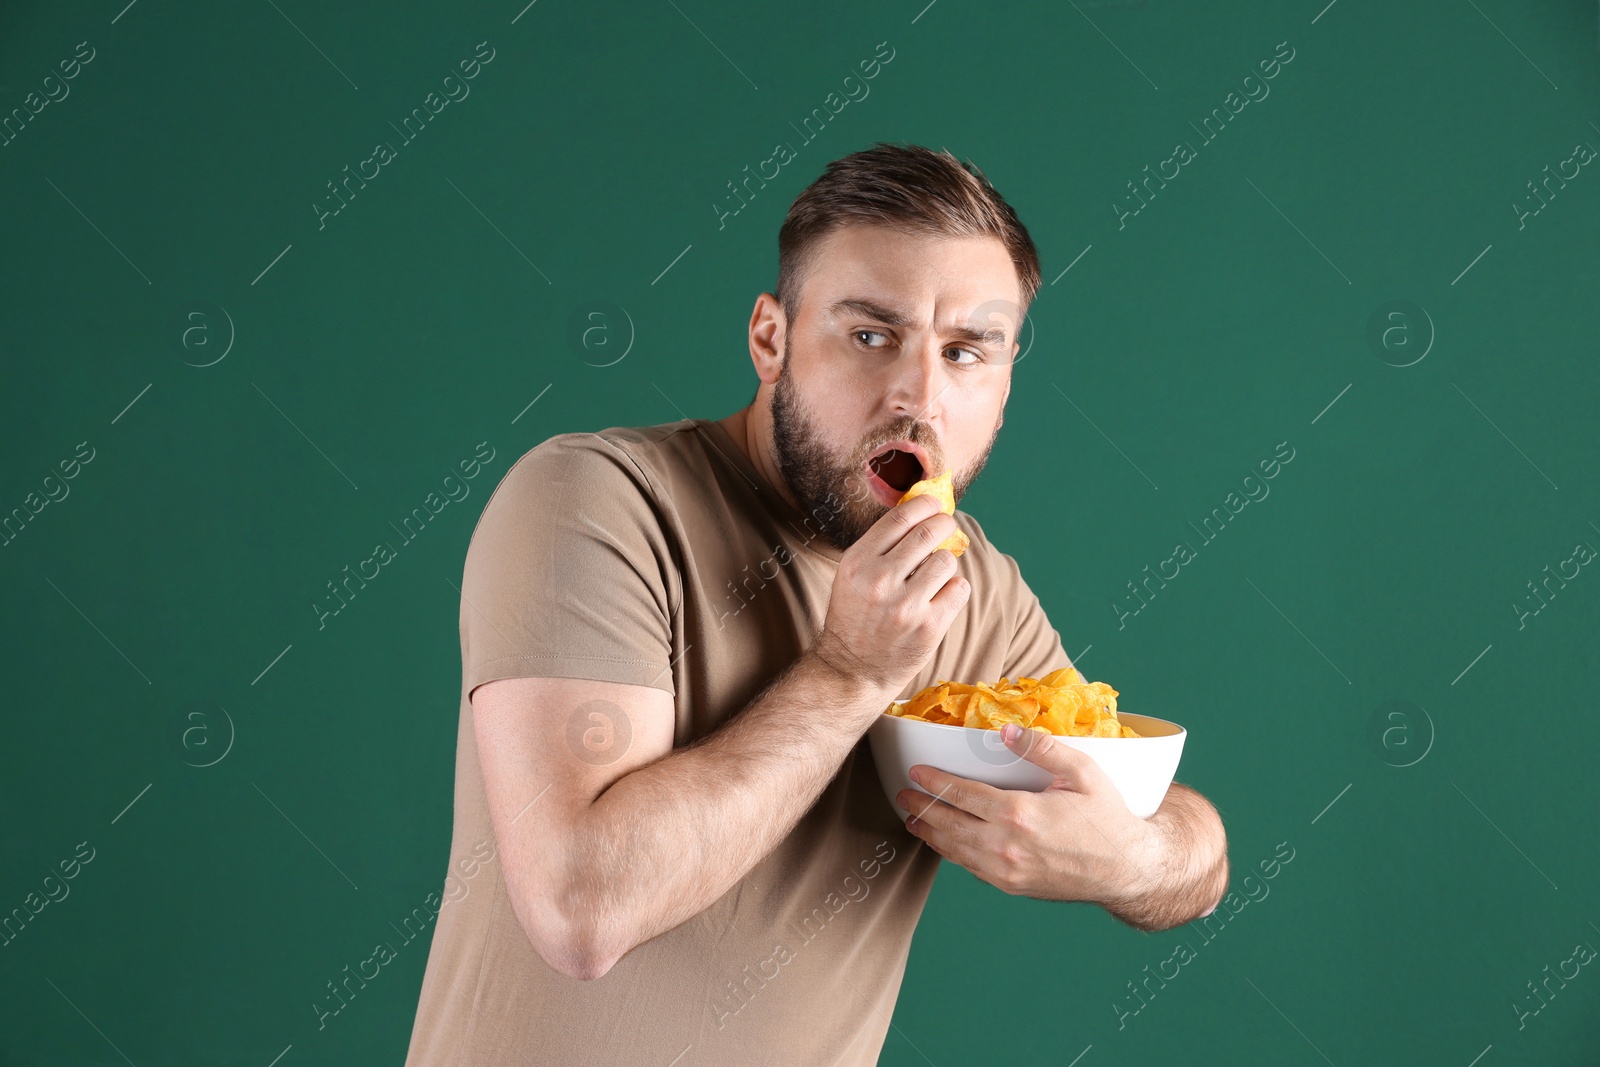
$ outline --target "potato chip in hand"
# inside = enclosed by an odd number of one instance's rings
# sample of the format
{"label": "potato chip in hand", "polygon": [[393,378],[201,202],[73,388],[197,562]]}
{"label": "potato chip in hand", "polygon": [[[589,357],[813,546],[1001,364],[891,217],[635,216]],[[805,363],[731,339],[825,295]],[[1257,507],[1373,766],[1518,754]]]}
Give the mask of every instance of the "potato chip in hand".
{"label": "potato chip in hand", "polygon": [[[899,504],[919,495],[933,495],[939,502],[942,513],[953,515],[955,511],[952,471],[947,470],[936,478],[920,480],[911,485],[900,498]],[[958,529],[934,548],[936,552],[940,548],[948,549],[957,558],[970,546],[969,537]]]}

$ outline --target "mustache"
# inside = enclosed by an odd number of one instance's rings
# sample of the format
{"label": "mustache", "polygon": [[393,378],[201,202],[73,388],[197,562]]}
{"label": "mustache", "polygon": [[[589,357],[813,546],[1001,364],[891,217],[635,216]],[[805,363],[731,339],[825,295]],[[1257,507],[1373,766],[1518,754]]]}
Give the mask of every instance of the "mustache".
{"label": "mustache", "polygon": [[944,465],[943,451],[935,435],[922,424],[913,421],[893,424],[870,437],[868,442],[859,450],[853,467],[860,467],[867,459],[889,442],[899,440],[909,441],[921,447],[927,455],[929,463],[936,471]]}

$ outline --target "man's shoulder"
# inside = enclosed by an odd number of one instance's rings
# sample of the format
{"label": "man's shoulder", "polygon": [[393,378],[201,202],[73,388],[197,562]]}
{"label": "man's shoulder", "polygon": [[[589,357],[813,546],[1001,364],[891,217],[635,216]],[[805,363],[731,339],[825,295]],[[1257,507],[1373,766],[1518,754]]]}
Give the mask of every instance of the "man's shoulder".
{"label": "man's shoulder", "polygon": [[527,529],[534,528],[552,508],[567,512],[619,511],[650,511],[658,496],[648,444],[659,436],[659,427],[611,427],[603,430],[558,433],[543,439],[512,462],[491,491],[474,526],[472,540],[514,538]]}
{"label": "man's shoulder", "polygon": [[[973,583],[977,594],[981,595],[990,606],[998,608],[1007,602],[1024,602],[1031,591],[1022,574],[1018,560],[992,541],[976,518],[969,513],[958,508],[954,515],[958,528],[967,534],[971,545],[959,560],[958,573],[964,573]],[[997,598],[989,601],[990,594]]]}
{"label": "man's shoulder", "polygon": [[595,431],[574,431],[555,434],[541,441],[519,457],[507,472],[506,477],[565,473],[577,475],[606,468],[629,468],[648,483],[665,466],[681,458],[680,454],[693,447],[694,420],[686,419],[667,423],[634,427],[614,426]]}
{"label": "man's shoulder", "polygon": [[970,557],[971,563],[988,568],[997,567],[1004,568],[1008,563],[1015,567],[1015,561],[992,542],[977,519],[970,513],[958,508],[953,516],[959,529],[967,535],[971,546],[963,556],[963,560]]}

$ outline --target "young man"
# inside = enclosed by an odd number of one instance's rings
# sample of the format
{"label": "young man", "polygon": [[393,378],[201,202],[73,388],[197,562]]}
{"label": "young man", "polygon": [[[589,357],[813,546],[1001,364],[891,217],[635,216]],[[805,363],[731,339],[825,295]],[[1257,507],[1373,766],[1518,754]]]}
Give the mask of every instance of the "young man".
{"label": "young man", "polygon": [[[1177,783],[1151,820],[1134,817],[1091,759],[1035,733],[1008,743],[1058,776],[1048,792],[1003,791],[931,770],[905,802],[916,817],[906,826],[884,799],[864,733],[887,705],[937,681],[1036,677],[1069,664],[1058,637],[1012,559],[992,545],[969,514],[944,515],[930,496],[897,503],[912,481],[952,470],[957,501],[983,468],[1002,420],[1022,316],[1039,285],[1038,254],[1016,215],[980,173],[946,153],[882,144],[836,161],[794,201],[780,233],[777,291],[757,297],[748,342],[760,385],[750,406],[725,418],[556,435],[524,455],[504,477],[482,513],[466,558],[460,619],[463,663],[451,871],[427,966],[407,1064],[863,1065],[877,1062],[916,924],[943,855],[1012,894],[1096,903],[1140,930],[1166,929],[1206,913],[1227,887],[1226,841],[1214,808]],[[972,542],[959,560],[939,544],[959,528]]]}

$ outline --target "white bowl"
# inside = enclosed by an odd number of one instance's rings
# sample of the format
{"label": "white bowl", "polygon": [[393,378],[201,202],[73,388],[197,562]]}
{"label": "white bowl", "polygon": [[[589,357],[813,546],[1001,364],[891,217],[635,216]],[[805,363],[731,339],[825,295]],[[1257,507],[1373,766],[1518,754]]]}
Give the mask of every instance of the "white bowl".
{"label": "white bowl", "polygon": [[[906,788],[921,789],[908,778],[911,766],[925,765],[1000,788],[1042,791],[1055,779],[1051,773],[1007,749],[998,730],[940,724],[884,713],[868,730],[871,749],[887,799],[904,820],[910,813],[894,799]],[[1145,819],[1156,813],[1177,771],[1187,730],[1167,720],[1119,711],[1116,718],[1142,735],[1136,738],[1085,737],[1053,735],[1055,740],[1088,753],[1106,773],[1133,814]]]}

